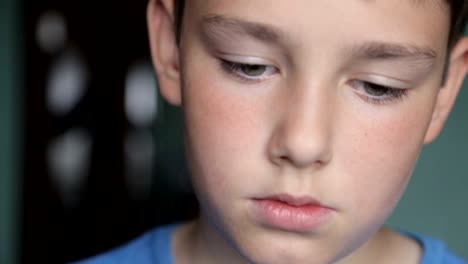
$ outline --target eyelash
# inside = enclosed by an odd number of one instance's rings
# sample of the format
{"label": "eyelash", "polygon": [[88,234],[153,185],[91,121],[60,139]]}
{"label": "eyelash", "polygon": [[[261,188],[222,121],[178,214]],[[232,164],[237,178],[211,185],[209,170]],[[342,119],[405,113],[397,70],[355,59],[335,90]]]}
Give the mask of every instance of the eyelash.
{"label": "eyelash", "polygon": [[[358,95],[365,101],[369,103],[376,104],[383,104],[390,103],[396,101],[401,100],[407,95],[408,91],[407,89],[396,88],[365,81],[359,80],[351,80],[349,83],[352,88],[358,91]],[[268,76],[273,74],[277,72],[276,68],[270,65],[256,64],[241,63],[227,60],[223,59],[219,59],[222,70],[228,74],[233,76],[239,80],[246,83],[255,83],[260,82],[268,78]],[[265,72],[270,71],[270,73],[265,76],[263,73],[258,77],[252,77],[242,72],[244,67],[254,67],[252,66],[266,67]],[[383,90],[382,96],[371,95],[366,89],[370,88]]]}
{"label": "eyelash", "polygon": [[[222,70],[227,73],[233,76],[239,80],[246,83],[255,83],[260,82],[266,79],[271,75],[277,73],[277,69],[273,66],[269,65],[257,64],[241,63],[227,60],[223,59],[219,59]],[[242,73],[244,67],[255,67],[253,66],[265,67],[265,72],[270,72],[266,74],[262,74],[257,77],[251,77],[244,73]]]}
{"label": "eyelash", "polygon": [[[369,103],[376,104],[384,104],[393,102],[401,100],[408,95],[408,89],[395,88],[393,87],[382,85],[360,80],[352,80],[349,85],[354,89],[358,91],[358,95],[364,100]],[[368,91],[365,91],[366,88],[381,89],[384,91],[382,96],[371,95]]]}

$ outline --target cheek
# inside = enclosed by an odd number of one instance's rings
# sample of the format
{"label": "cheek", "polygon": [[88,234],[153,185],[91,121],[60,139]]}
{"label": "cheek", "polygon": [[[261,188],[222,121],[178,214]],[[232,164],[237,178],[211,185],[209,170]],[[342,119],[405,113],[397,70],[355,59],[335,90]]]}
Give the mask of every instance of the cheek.
{"label": "cheek", "polygon": [[261,153],[257,145],[264,141],[259,128],[266,125],[259,121],[259,112],[262,107],[256,102],[254,97],[244,96],[234,92],[235,88],[229,86],[213,77],[193,69],[186,77],[187,82],[184,88],[184,95],[183,106],[186,130],[187,152],[196,184],[205,191],[227,194],[239,188],[235,187],[250,179],[243,179],[254,172],[250,171],[257,167],[253,164]]}
{"label": "cheek", "polygon": [[396,108],[390,112],[382,112],[376,111],[371,115],[360,118],[348,118],[351,122],[344,124],[350,129],[346,138],[351,139],[351,144],[345,148],[340,159],[344,166],[340,169],[348,175],[346,186],[350,189],[346,191],[357,194],[354,200],[350,200],[354,209],[365,208],[367,212],[383,218],[389,214],[400,198],[409,180],[422,146],[425,134],[431,115],[431,102],[419,103],[419,107],[404,107]]}

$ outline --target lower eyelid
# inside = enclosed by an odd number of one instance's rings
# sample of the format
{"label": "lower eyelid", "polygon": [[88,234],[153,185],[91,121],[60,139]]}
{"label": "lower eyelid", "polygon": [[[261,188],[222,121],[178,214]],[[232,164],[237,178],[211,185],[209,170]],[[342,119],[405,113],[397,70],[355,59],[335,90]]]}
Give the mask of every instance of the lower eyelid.
{"label": "lower eyelid", "polygon": [[[368,103],[375,104],[384,104],[391,103],[397,101],[403,100],[406,95],[407,97],[408,91],[408,89],[404,89],[389,87],[384,86],[386,85],[380,85],[389,89],[388,93],[382,96],[373,96],[369,94],[368,94],[364,91],[362,91],[362,87],[356,87],[356,85],[352,85],[353,83],[356,84],[357,82],[361,82],[362,83],[366,81],[357,80],[353,80],[350,85],[356,92],[356,93],[360,98]],[[380,84],[375,84],[378,85]]]}
{"label": "lower eyelid", "polygon": [[234,70],[233,67],[232,62],[221,60],[220,59],[219,65],[222,71],[232,77],[237,79],[237,80],[242,82],[245,83],[254,83],[262,81],[264,79],[258,78],[250,78],[242,75],[236,72],[235,68]]}
{"label": "lower eyelid", "polygon": [[384,84],[382,84],[365,81],[359,80],[353,80],[348,84],[354,89],[364,89],[366,88],[362,86],[367,86],[371,88],[374,86],[374,88],[381,88],[386,89],[391,93],[398,91],[406,90],[407,89],[394,87]]}
{"label": "lower eyelid", "polygon": [[264,75],[256,77],[250,77],[247,75],[239,73],[238,71],[242,66],[247,65],[250,63],[246,63],[231,61],[225,59],[219,58],[219,62],[223,71],[229,74],[234,76],[242,81],[247,82],[259,82],[269,78],[272,75],[279,71],[274,66],[261,64],[250,64],[253,65],[261,65],[267,67],[267,69],[270,69],[271,73]]}

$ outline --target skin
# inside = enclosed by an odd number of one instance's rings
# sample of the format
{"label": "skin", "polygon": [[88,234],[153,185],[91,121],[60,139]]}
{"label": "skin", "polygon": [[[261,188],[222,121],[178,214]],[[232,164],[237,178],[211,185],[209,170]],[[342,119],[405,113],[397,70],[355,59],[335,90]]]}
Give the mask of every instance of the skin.
{"label": "skin", "polygon": [[[247,0],[229,1],[201,0],[187,1],[181,42],[177,45],[173,30],[173,0],[151,0],[148,7],[148,21],[152,55],[164,99],[183,108],[184,115],[186,150],[195,189],[201,205],[201,218],[180,227],[175,233],[171,244],[176,263],[373,263],[417,263],[422,251],[416,242],[383,228],[383,224],[399,200],[409,180],[422,146],[431,142],[438,136],[454,102],[467,70],[468,39],[460,39],[449,55],[446,50],[449,24],[448,7],[434,1],[421,2],[405,1],[318,1],[304,0],[292,1]],[[294,232],[265,226],[252,214],[253,199],[279,193],[312,197],[333,210],[326,222],[310,232]],[[223,61],[265,65],[260,67],[235,68],[234,72],[227,71]],[[366,86],[365,82],[394,87],[400,96],[389,95],[388,90]],[[444,64],[448,57],[449,67],[446,83],[441,87]]]}

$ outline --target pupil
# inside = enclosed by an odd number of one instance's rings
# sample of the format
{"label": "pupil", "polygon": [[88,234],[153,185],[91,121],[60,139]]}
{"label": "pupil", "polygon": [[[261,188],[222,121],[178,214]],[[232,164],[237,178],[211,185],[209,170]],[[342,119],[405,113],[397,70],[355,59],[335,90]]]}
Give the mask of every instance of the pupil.
{"label": "pupil", "polygon": [[375,96],[380,96],[384,95],[388,92],[388,88],[382,86],[376,85],[367,84],[365,87],[365,91],[369,94]]}
{"label": "pupil", "polygon": [[246,75],[253,76],[258,76],[264,73],[265,71],[265,66],[261,65],[244,65],[242,69],[242,70]]}

